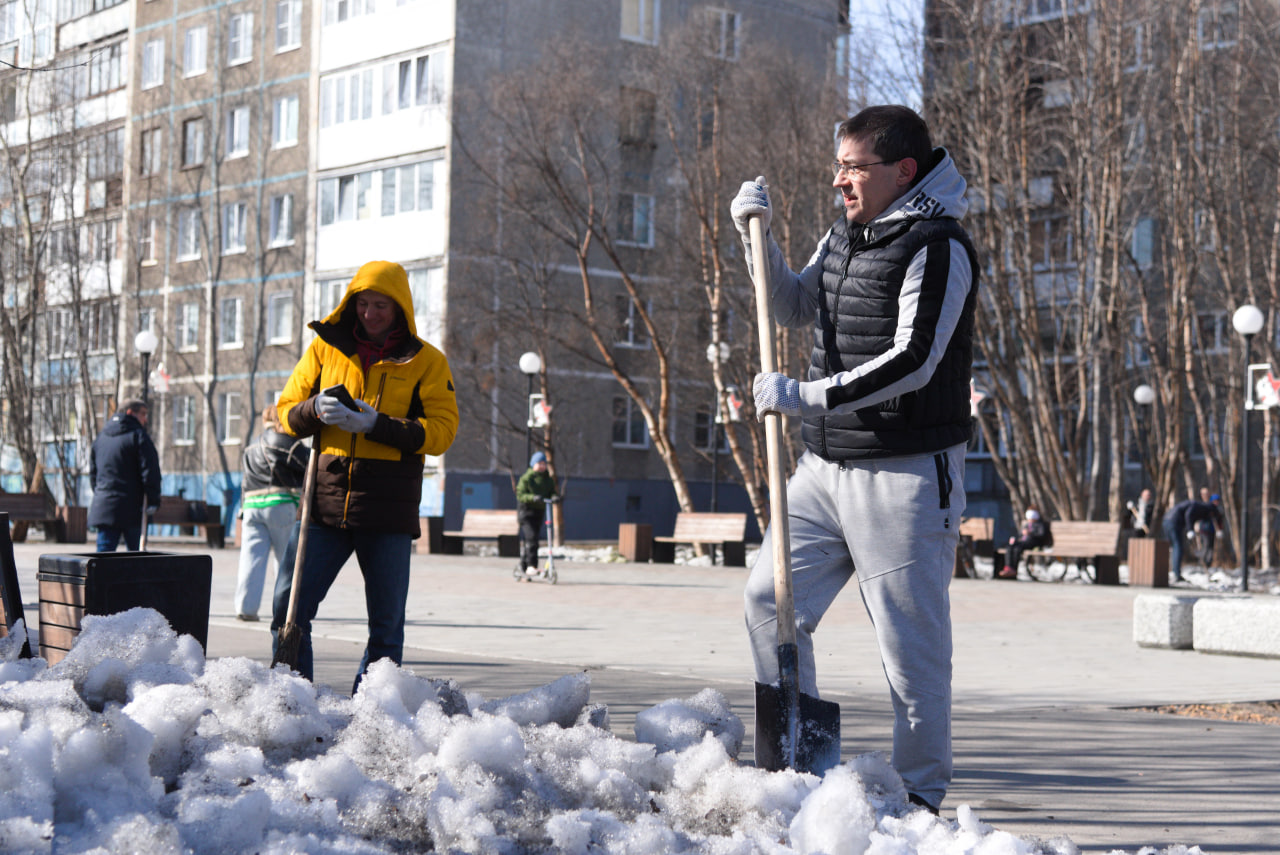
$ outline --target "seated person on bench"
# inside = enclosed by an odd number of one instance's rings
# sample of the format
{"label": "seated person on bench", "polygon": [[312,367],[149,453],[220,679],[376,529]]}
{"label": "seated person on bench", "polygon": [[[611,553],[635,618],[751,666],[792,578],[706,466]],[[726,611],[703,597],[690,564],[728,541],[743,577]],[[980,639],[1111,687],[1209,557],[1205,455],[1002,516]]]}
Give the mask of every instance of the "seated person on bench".
{"label": "seated person on bench", "polygon": [[1032,506],[1025,511],[1025,521],[1019,536],[1010,540],[1006,555],[1006,565],[998,574],[1000,579],[1016,579],[1018,566],[1022,552],[1036,547],[1052,545],[1052,536],[1049,523],[1042,519],[1036,507]]}

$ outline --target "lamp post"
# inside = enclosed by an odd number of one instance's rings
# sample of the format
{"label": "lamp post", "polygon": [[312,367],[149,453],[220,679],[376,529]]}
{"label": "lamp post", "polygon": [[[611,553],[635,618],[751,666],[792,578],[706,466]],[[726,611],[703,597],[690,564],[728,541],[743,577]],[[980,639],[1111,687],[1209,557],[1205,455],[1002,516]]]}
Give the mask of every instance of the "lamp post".
{"label": "lamp post", "polygon": [[[712,464],[711,483],[710,511],[715,513],[718,509],[718,452],[721,436],[722,417],[721,413],[722,407],[721,394],[717,386],[715,390],[715,402],[712,414],[711,435],[711,460]],[[730,346],[724,342],[713,342],[707,346],[706,355],[708,362],[715,366],[720,363],[727,361],[730,355]]]}
{"label": "lamp post", "polygon": [[537,352],[529,351],[521,355],[518,365],[520,371],[527,376],[526,421],[526,463],[532,456],[533,439],[532,401],[534,377],[542,370],[542,360]]}
{"label": "lamp post", "polygon": [[148,396],[149,390],[149,358],[158,345],[157,336],[149,329],[142,329],[135,337],[134,343],[136,351],[141,355],[142,363],[142,401],[149,406]]}
{"label": "lamp post", "polygon": [[1247,511],[1249,459],[1249,415],[1252,402],[1250,392],[1251,379],[1249,368],[1252,338],[1262,329],[1265,320],[1260,308],[1247,304],[1238,308],[1233,315],[1232,322],[1234,329],[1244,337],[1244,364],[1245,368],[1241,417],[1241,435],[1239,457],[1239,477],[1240,481],[1239,496],[1239,531],[1241,591],[1248,593],[1248,518]]}
{"label": "lamp post", "polygon": [[[1133,398],[1138,407],[1139,452],[1142,477],[1140,488],[1145,488],[1149,474],[1147,464],[1146,446],[1147,442],[1147,417],[1148,409],[1153,403],[1155,399],[1154,389],[1149,385],[1144,383],[1136,387],[1133,392]],[[1150,479],[1154,482],[1154,478]]]}

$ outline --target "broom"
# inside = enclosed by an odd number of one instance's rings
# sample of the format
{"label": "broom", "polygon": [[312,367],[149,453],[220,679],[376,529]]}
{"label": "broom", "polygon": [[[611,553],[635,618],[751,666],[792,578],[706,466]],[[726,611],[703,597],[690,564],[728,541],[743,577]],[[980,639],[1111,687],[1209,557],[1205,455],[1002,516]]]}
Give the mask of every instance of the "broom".
{"label": "broom", "polygon": [[306,551],[313,493],[319,458],[319,436],[313,440],[304,481],[299,537],[295,557],[287,615],[284,625],[278,630],[272,666],[283,663],[293,670],[297,669],[301,640],[301,631],[296,622],[299,594]]}

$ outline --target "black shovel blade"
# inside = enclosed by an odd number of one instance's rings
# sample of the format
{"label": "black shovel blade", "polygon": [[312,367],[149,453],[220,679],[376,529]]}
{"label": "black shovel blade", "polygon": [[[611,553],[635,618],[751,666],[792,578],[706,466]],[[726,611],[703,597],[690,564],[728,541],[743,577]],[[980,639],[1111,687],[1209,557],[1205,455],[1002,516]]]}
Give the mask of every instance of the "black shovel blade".
{"label": "black shovel blade", "polygon": [[[840,764],[840,713],[838,704],[799,693],[799,717],[793,769],[819,775]],[[791,714],[782,687],[756,682],[756,723],[755,750],[756,766],[770,771],[778,771],[789,767],[789,719]]]}

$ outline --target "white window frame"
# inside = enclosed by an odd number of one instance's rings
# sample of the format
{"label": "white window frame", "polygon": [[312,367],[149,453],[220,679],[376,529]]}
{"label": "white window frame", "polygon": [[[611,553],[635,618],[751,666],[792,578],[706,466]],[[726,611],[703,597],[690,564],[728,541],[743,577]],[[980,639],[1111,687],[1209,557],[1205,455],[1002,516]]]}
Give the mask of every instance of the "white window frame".
{"label": "white window frame", "polygon": [[184,58],[183,73],[186,78],[197,76],[207,72],[207,25],[198,25],[186,30],[184,38]]}
{"label": "white window frame", "polygon": [[[615,308],[618,318],[618,332],[625,330],[625,334],[617,336],[614,344],[618,347],[637,349],[649,349],[653,344],[641,320],[637,314],[635,303],[628,293],[615,294]],[[652,312],[652,300],[647,300],[645,308],[646,312]]]}
{"label": "white window frame", "polygon": [[[634,401],[628,394],[613,396],[613,407],[610,427],[611,433],[611,443],[614,448],[625,449],[637,449],[644,450],[650,448],[651,440],[647,426]],[[617,436],[617,429],[620,414],[622,416],[626,435],[623,439],[619,440]],[[640,427],[640,435],[639,439],[632,435],[633,428],[637,423]],[[620,404],[624,412],[619,413]]]}
{"label": "white window frame", "polygon": [[222,210],[222,255],[227,255],[244,253],[247,248],[247,220],[248,212],[247,203],[240,201],[223,204]]}
{"label": "white window frame", "polygon": [[300,48],[302,44],[302,0],[280,0],[276,4],[275,49],[276,54]]}
{"label": "white window frame", "polygon": [[1208,2],[1197,13],[1197,34],[1198,44],[1201,51],[1209,51],[1233,47],[1237,43],[1240,29],[1240,19],[1238,5],[1234,2]]}
{"label": "white window frame", "polygon": [[292,291],[277,291],[267,296],[267,344],[272,345],[279,345],[290,344],[293,340],[293,321],[294,295]]}
{"label": "white window frame", "polygon": [[216,423],[219,443],[223,445],[237,445],[241,443],[241,438],[239,434],[239,426],[242,419],[241,410],[241,394],[237,392],[223,392],[218,394],[218,417]]}
{"label": "white window frame", "polygon": [[624,40],[653,45],[657,44],[660,30],[660,0],[621,0],[621,18],[620,37]]}
{"label": "white window frame", "polygon": [[251,62],[253,50],[253,12],[232,14],[228,19],[227,42],[227,66],[233,66]]}
{"label": "white window frame", "polygon": [[340,303],[350,279],[334,279],[318,280],[316,284],[316,317],[325,318],[335,310]]}
{"label": "white window frame", "polygon": [[271,197],[269,215],[269,246],[273,247],[288,246],[294,244],[293,215],[293,194],[283,194]]}
{"label": "white window frame", "polygon": [[243,330],[244,324],[244,298],[237,296],[220,298],[219,305],[218,349],[222,350],[243,348],[244,344]]}
{"label": "white window frame", "polygon": [[175,341],[176,349],[180,352],[195,352],[199,346],[199,336],[200,304],[196,302],[182,303],[178,308],[175,330]]}
{"label": "white window frame", "polygon": [[291,94],[275,99],[273,106],[272,137],[272,148],[277,149],[287,147],[296,146],[298,142],[299,97],[295,94]]}
{"label": "white window frame", "polygon": [[193,168],[203,165],[205,150],[205,133],[204,120],[198,117],[182,121],[182,167],[187,168]]}
{"label": "white window frame", "polygon": [[707,31],[707,51],[709,55],[727,61],[737,61],[739,50],[740,17],[736,11],[720,8],[709,8],[705,10]]}
{"label": "white window frame", "polygon": [[226,126],[224,131],[225,149],[225,159],[231,159],[248,156],[249,152],[251,109],[248,105],[242,105],[228,110],[226,116]]}
{"label": "white window frame", "polygon": [[1148,217],[1141,217],[1135,222],[1131,242],[1131,253],[1138,269],[1143,271],[1151,269],[1154,264],[1156,219]]}
{"label": "white window frame", "polygon": [[178,394],[172,396],[171,403],[173,414],[173,441],[175,445],[184,446],[195,444],[195,399],[193,395],[186,395]]}
{"label": "white window frame", "polygon": [[155,252],[156,245],[157,224],[155,218],[147,218],[141,224],[139,235],[137,252],[140,265],[151,266],[157,263]]}
{"label": "white window frame", "polygon": [[145,89],[156,88],[164,83],[164,38],[150,40],[144,43],[142,54],[142,65],[140,83],[140,88]]}
{"label": "white window frame", "polygon": [[176,257],[178,261],[198,260],[201,256],[200,247],[200,209],[195,207],[187,207],[177,209],[177,238]]}
{"label": "white window frame", "polygon": [[153,127],[140,131],[140,175],[147,176],[159,175],[163,168],[163,158],[164,148],[162,127]]}
{"label": "white window frame", "polygon": [[[618,224],[619,236],[617,242],[622,245],[650,248],[654,245],[654,222],[655,198],[652,194],[630,193],[620,193],[618,197]],[[643,234],[639,229],[643,222]]]}
{"label": "white window frame", "polygon": [[[693,444],[698,450],[708,453],[712,452],[717,431],[719,427],[719,446],[714,453],[723,454],[729,451],[728,438],[728,430],[724,427],[724,423],[718,420],[719,414],[700,409],[694,412],[693,427],[694,431]],[[699,433],[703,434],[702,441],[699,441]]]}

